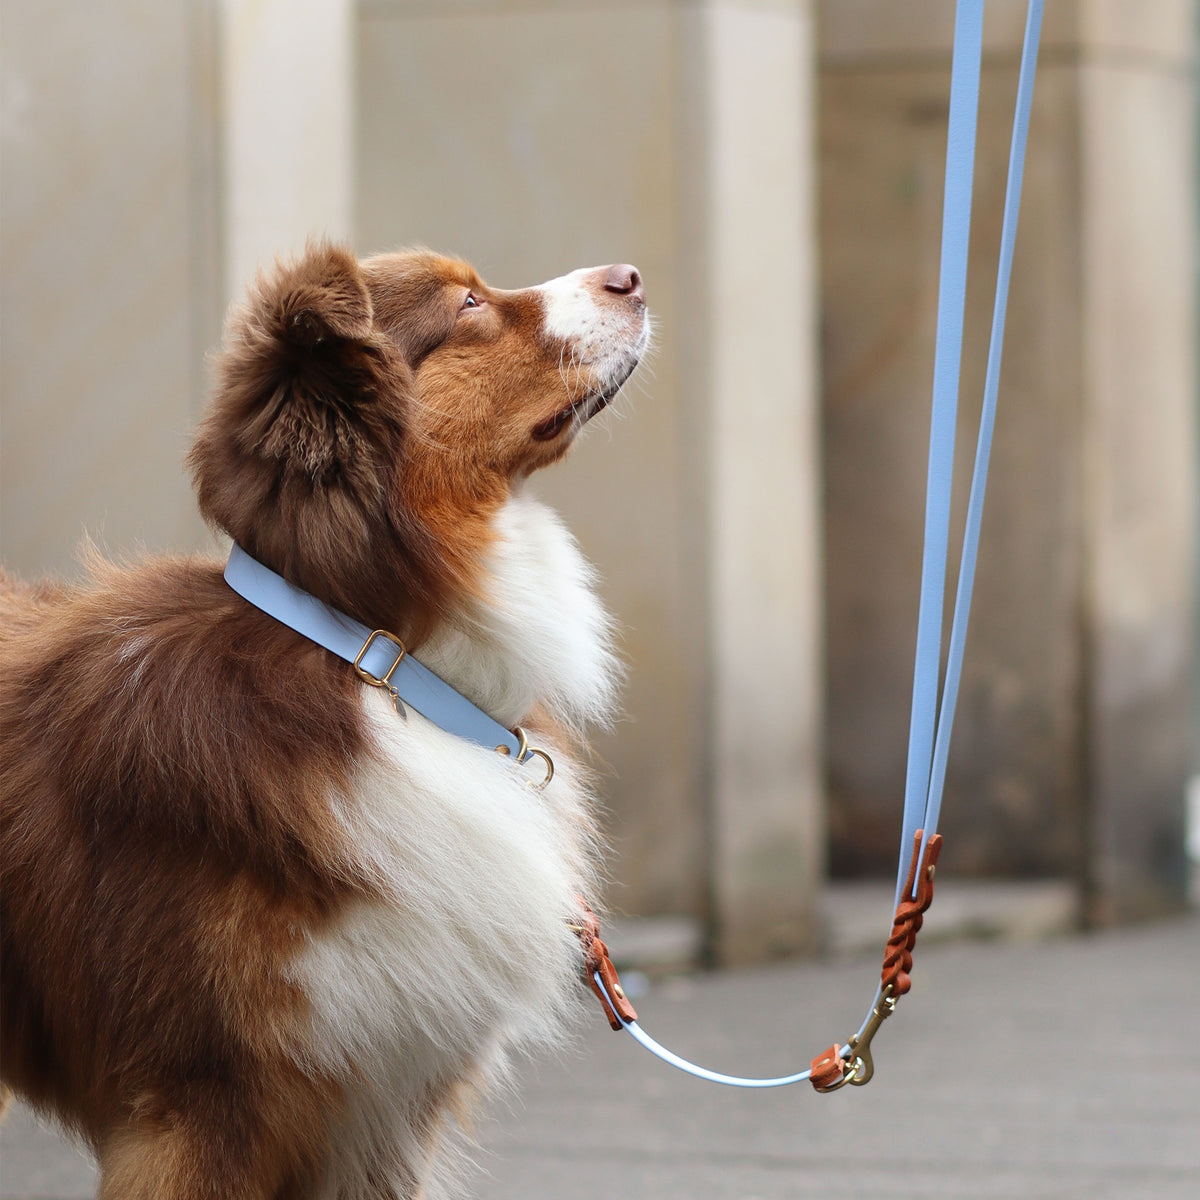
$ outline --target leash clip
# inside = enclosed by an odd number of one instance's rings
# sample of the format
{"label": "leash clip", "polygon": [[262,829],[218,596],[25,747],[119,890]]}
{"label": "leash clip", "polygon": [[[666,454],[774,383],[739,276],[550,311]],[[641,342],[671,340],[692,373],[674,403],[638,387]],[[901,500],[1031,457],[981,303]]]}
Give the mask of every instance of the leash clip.
{"label": "leash clip", "polygon": [[848,1044],[852,1055],[847,1064],[851,1069],[845,1081],[855,1086],[863,1086],[871,1080],[875,1071],[871,1049],[871,1043],[883,1022],[895,1011],[897,999],[893,994],[893,985],[889,984],[881,994],[861,1032],[850,1039]]}
{"label": "leash clip", "polygon": [[835,1044],[823,1055],[813,1061],[811,1083],[817,1091],[823,1093],[834,1092],[847,1085],[862,1086],[870,1081],[875,1071],[871,1047],[872,1040],[882,1024],[896,1010],[897,998],[893,993],[893,985],[889,984],[882,991],[861,1031],[850,1038],[848,1044],[849,1056],[843,1058],[839,1047]]}

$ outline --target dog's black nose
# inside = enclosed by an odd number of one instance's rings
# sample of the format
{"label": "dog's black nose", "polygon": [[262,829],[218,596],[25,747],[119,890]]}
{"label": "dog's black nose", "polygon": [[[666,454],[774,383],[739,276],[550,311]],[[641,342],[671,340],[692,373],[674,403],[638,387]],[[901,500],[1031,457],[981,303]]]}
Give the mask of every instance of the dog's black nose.
{"label": "dog's black nose", "polygon": [[629,296],[644,303],[644,288],[641,276],[635,267],[629,264],[615,264],[608,268],[604,286],[608,291]]}

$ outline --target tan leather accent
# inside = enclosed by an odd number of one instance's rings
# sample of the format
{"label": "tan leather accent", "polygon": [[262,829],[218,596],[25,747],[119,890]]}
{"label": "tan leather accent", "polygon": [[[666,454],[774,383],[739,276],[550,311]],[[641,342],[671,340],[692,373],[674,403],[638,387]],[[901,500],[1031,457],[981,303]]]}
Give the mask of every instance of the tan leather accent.
{"label": "tan leather accent", "polygon": [[810,1082],[815,1089],[822,1090],[840,1082],[844,1078],[846,1064],[841,1055],[840,1047],[836,1042],[825,1052],[812,1060],[811,1067]]}
{"label": "tan leather accent", "polygon": [[[924,831],[918,830],[915,835],[912,858],[902,898],[896,909],[892,932],[887,942],[881,974],[882,986],[892,985],[894,998],[903,995],[911,988],[912,953],[917,934],[923,924],[923,915],[932,902],[934,870],[942,845],[942,836],[936,834],[931,837],[925,851],[924,860],[918,863]],[[913,898],[914,881],[917,881],[917,893]]]}
{"label": "tan leather accent", "polygon": [[[599,935],[599,919],[581,896],[578,901],[582,910],[578,922],[571,924],[579,938],[584,954],[584,967],[586,982],[599,999],[612,1029],[621,1030],[623,1021],[633,1021],[637,1019],[636,1011],[626,998],[616,970],[609,956],[608,948]],[[604,985],[604,991],[599,987],[594,977],[598,973]]]}

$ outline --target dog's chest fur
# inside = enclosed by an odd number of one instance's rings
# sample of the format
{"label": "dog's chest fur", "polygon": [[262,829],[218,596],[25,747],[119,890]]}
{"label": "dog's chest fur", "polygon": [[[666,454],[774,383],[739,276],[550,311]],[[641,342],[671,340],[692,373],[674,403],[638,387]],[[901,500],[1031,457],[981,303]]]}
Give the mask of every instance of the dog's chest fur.
{"label": "dog's chest fur", "polygon": [[[350,1107],[336,1133],[327,1194],[352,1197],[369,1191],[363,1165],[384,1152],[393,1162],[376,1161],[375,1171],[412,1170],[422,1116],[454,1079],[477,1072],[481,1080],[502,1070],[507,1048],[555,1039],[578,990],[579,946],[564,922],[575,910],[576,896],[594,885],[590,805],[584,781],[561,747],[545,746],[557,764],[553,782],[541,793],[528,786],[542,777],[538,760],[519,768],[510,759],[447,734],[412,711],[401,720],[383,693],[364,688],[362,703],[373,752],[356,765],[349,790],[328,798],[346,838],[354,870],[369,882],[375,898],[355,902],[307,942],[289,972],[308,1000],[311,1022],[296,1052],[344,1084]],[[608,717],[617,681],[607,619],[593,592],[591,571],[555,515],[531,498],[516,496],[500,512],[489,602],[422,649],[423,662],[505,724],[515,724],[539,704],[568,728]]]}

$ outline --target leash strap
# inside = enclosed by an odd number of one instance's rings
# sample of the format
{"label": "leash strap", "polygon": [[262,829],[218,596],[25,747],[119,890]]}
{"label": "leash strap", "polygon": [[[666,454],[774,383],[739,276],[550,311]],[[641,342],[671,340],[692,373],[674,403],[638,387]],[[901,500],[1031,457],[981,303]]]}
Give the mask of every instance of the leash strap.
{"label": "leash strap", "polygon": [[968,264],[972,191],[981,59],[984,0],[958,0],[949,108],[938,307],[932,398],[922,570],[896,902],[906,879],[906,856],[925,809],[936,718],[942,632],[942,619],[952,491],[953,464]]}
{"label": "leash strap", "polygon": [[1008,298],[1023,179],[1026,146],[1034,86],[1043,0],[1030,0],[1023,47],[1010,152],[995,295],[979,431],[964,536],[946,670],[929,787],[920,824],[926,845],[936,832],[942,800],[950,740],[962,669],[995,421]]}
{"label": "leash strap", "polygon": [[519,734],[507,729],[406,652],[400,639],[384,630],[372,630],[295,586],[233,544],[223,576],[231,588],[251,604],[352,664],[366,683],[387,688],[399,713],[401,704],[409,705],[442,729],[490,750],[505,749],[521,763],[536,753]]}
{"label": "leash strap", "polygon": [[[934,868],[942,844],[936,830],[945,778],[949,742],[960,680],[994,425],[1008,293],[1044,0],[1029,0],[1009,163],[996,291],[981,419],[940,711],[938,689],[956,421],[963,332],[982,41],[984,0],[958,0],[953,54],[924,543],[911,720],[895,912],[879,986],[867,1016],[847,1045],[834,1044],[805,1070],[787,1076],[759,1079],[723,1075],[686,1061],[653,1040],[634,1020],[620,1019],[620,1026],[663,1061],[701,1079],[746,1088],[769,1088],[810,1080],[820,1092],[867,1083],[873,1075],[870,1041],[908,987],[914,940],[932,899]],[[612,1003],[597,972],[591,982]]]}

